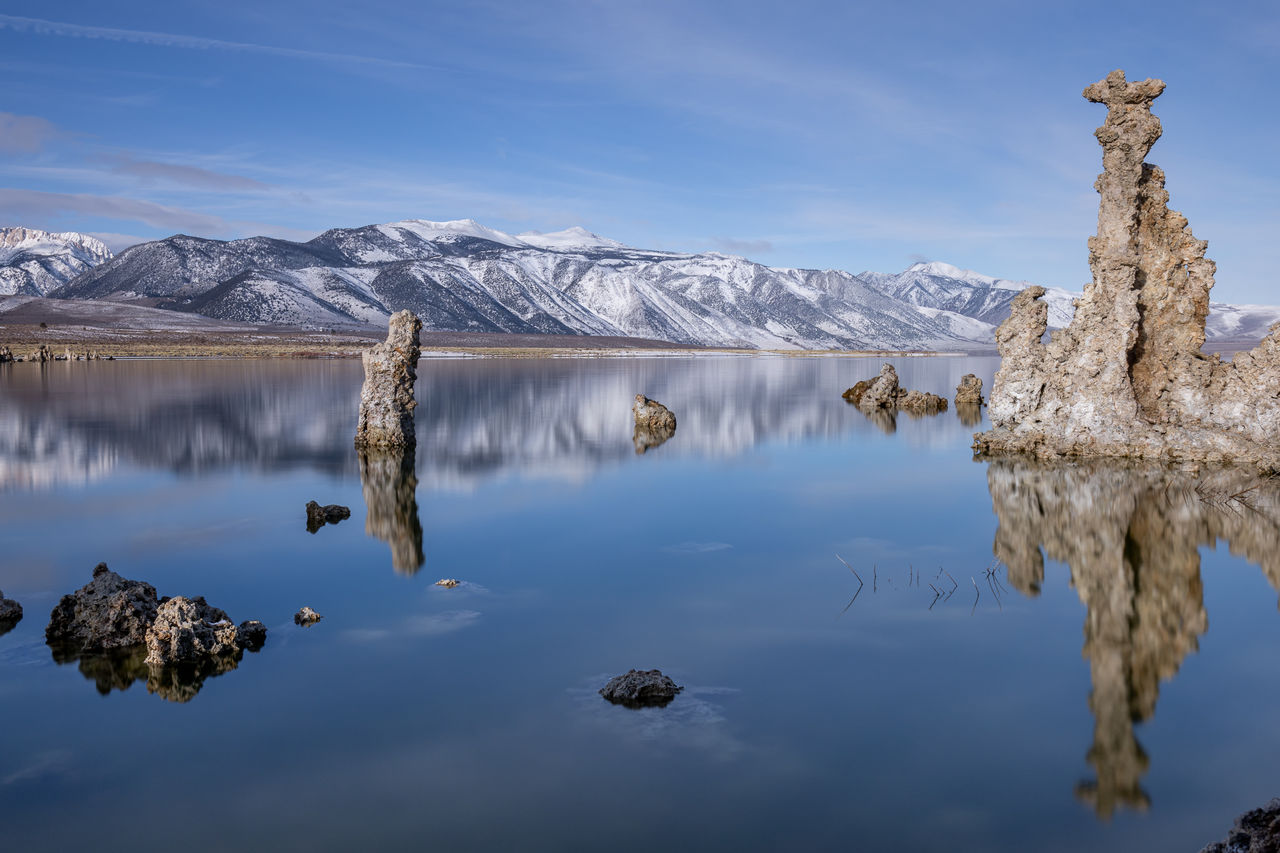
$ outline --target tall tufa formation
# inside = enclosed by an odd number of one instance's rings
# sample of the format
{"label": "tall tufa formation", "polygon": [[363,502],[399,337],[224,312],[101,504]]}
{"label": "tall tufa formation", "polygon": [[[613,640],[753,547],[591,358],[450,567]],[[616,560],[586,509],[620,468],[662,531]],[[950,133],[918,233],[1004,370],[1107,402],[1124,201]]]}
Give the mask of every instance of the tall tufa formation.
{"label": "tall tufa formation", "polygon": [[412,448],[416,443],[413,412],[417,405],[414,395],[416,368],[420,353],[419,335],[422,325],[420,319],[407,309],[391,315],[387,340],[365,351],[362,356],[365,376],[361,397],[355,444],[361,448]]}
{"label": "tall tufa formation", "polygon": [[1042,344],[1048,317],[1042,287],[1029,287],[1014,299],[1011,315],[996,332],[1002,361],[988,405],[993,429],[974,438],[977,452],[1022,451],[1044,456],[1118,456],[1240,462],[1280,471],[1280,331],[1275,330],[1255,349],[1228,362],[1201,354],[1215,266],[1205,255],[1207,243],[1195,238],[1184,216],[1168,209],[1163,170],[1142,161],[1162,131],[1150,107],[1166,84],[1152,79],[1130,83],[1119,69],[1084,90],[1084,98],[1107,106],[1107,119],[1095,134],[1102,146],[1104,171],[1094,185],[1100,195],[1097,235],[1088,241],[1093,279],[1077,302],[1073,321]]}

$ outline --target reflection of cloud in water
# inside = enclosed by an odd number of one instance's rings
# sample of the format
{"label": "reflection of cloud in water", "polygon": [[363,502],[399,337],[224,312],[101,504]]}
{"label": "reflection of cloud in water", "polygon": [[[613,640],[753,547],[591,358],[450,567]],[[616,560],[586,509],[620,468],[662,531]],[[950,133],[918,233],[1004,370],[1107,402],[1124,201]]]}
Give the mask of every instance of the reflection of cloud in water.
{"label": "reflection of cloud in water", "polygon": [[431,636],[451,633],[465,628],[472,624],[481,616],[480,612],[471,610],[457,610],[435,614],[415,616],[408,620],[406,624],[406,630],[411,634],[423,636]]}
{"label": "reflection of cloud in water", "polygon": [[1009,582],[1027,596],[1038,595],[1043,582],[1045,557],[1069,565],[1072,585],[1086,608],[1084,655],[1089,660],[1093,689],[1088,702],[1095,717],[1094,741],[1086,756],[1097,777],[1077,785],[1077,796],[1093,805],[1099,815],[1107,818],[1119,807],[1145,809],[1151,801],[1140,783],[1150,761],[1134,734],[1134,725],[1154,716],[1160,682],[1173,677],[1208,627],[1201,580],[1199,548],[1225,539],[1233,553],[1261,565],[1271,584],[1280,589],[1280,483],[1243,470],[1215,470],[1202,475],[1150,465],[1129,465],[1116,460],[1055,464],[1019,458],[1002,458],[989,462],[988,483],[998,522],[993,552],[1007,566]]}
{"label": "reflection of cloud in water", "polygon": [[720,551],[733,548],[732,544],[721,542],[685,542],[673,545],[664,546],[663,550],[671,553],[686,554],[699,554]]}
{"label": "reflection of cloud in water", "polygon": [[[72,753],[67,750],[49,750],[35,755],[24,765],[9,772],[0,779],[0,785],[8,786],[23,782],[68,774],[72,764]],[[11,746],[7,751],[11,758],[14,750]]]}

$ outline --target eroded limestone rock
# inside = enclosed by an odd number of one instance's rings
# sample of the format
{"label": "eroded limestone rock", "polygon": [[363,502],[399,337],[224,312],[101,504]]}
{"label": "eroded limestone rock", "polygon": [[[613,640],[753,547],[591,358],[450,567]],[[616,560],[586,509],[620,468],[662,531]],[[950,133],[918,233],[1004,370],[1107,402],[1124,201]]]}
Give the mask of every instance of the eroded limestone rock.
{"label": "eroded limestone rock", "polygon": [[238,626],[233,623],[225,611],[207,604],[203,597],[189,598],[178,596],[166,601],[159,606],[155,620],[146,633],[147,655],[144,662],[150,665],[163,665],[179,663],[198,663],[213,657],[239,656],[242,651],[260,649],[266,637],[265,626],[253,619]]}
{"label": "eroded limestone rock", "polygon": [[1048,307],[1038,300],[1044,289],[1031,286],[1014,298],[1011,315],[996,332],[1002,361],[988,405],[993,429],[974,438],[978,452],[1022,451],[1043,455],[1122,456],[1216,461],[1233,460],[1271,470],[1280,469],[1280,329],[1275,329],[1255,349],[1227,362],[1201,354],[1215,266],[1205,255],[1207,243],[1195,238],[1184,216],[1168,209],[1164,172],[1142,161],[1161,133],[1160,121],[1151,114],[1151,103],[1165,89],[1162,80],[1128,83],[1120,70],[1084,90],[1086,99],[1106,105],[1109,113],[1096,135],[1103,149],[1104,170],[1094,185],[1100,196],[1097,235],[1088,240],[1093,278],[1078,301],[1072,322],[1043,343]]}
{"label": "eroded limestone rock", "polygon": [[339,505],[320,505],[315,501],[309,501],[306,506],[308,532],[314,533],[327,524],[335,524],[350,517],[350,508]]}
{"label": "eroded limestone rock", "polygon": [[633,708],[650,707],[662,707],[670,703],[683,688],[658,670],[640,671],[631,668],[627,673],[614,677],[599,692],[604,698],[613,703]]}
{"label": "eroded limestone rock", "polygon": [[[862,380],[842,393],[842,397],[870,417],[886,412],[892,414],[900,410],[914,415],[935,414],[947,409],[948,404],[946,399],[932,393],[915,390],[909,391],[900,387],[896,370],[890,363],[884,363],[880,375],[872,379]],[[890,417],[888,428],[883,424],[884,418],[877,418],[885,432],[893,433],[896,424]]]}
{"label": "eroded limestone rock", "polygon": [[1224,841],[1214,842],[1204,847],[1200,853],[1275,853],[1280,850],[1280,798],[1275,798],[1264,806],[1242,814],[1235,820],[1234,825]]}
{"label": "eroded limestone rock", "polygon": [[674,435],[676,428],[676,419],[673,413],[662,404],[646,397],[642,394],[637,394],[633,404],[634,425],[633,442],[636,454],[640,455],[665,443]]}
{"label": "eroded limestone rock", "polygon": [[984,401],[982,396],[983,384],[982,380],[970,372],[964,375],[957,387],[954,401],[957,406],[966,405],[982,405]]}
{"label": "eroded limestone rock", "polygon": [[80,655],[139,645],[146,641],[147,630],[155,620],[159,602],[155,588],[144,582],[128,580],[109,570],[104,562],[94,568],[92,581],[74,593],[64,596],[52,612],[46,631],[46,639],[58,658],[73,659]]}
{"label": "eroded limestone rock", "polygon": [[9,363],[13,363],[15,360],[11,349],[7,346],[0,346],[0,364]]}
{"label": "eroded limestone rock", "polygon": [[404,310],[391,315],[387,340],[365,351],[362,356],[365,376],[361,397],[355,445],[362,448],[405,448],[414,446],[415,440],[413,412],[417,405],[414,395],[416,368],[420,353],[419,334],[423,324],[411,311]]}

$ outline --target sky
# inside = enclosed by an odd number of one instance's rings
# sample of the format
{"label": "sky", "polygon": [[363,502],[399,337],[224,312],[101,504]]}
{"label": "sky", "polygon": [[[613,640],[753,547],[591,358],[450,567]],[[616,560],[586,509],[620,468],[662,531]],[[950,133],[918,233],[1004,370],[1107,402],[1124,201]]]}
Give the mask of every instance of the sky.
{"label": "sky", "polygon": [[1079,290],[1089,279],[1086,238],[1095,231],[1100,150],[1092,134],[1106,113],[1079,93],[1114,68],[1169,84],[1154,108],[1166,131],[1147,159],[1166,170],[1172,207],[1184,213],[1219,265],[1215,301],[1280,305],[1280,146],[1280,4],[1269,2],[915,2],[707,1],[333,2],[325,0],[117,2],[0,0],[0,224],[93,233],[114,249],[178,233],[225,239],[259,234],[306,240],[327,229],[408,219],[470,219],[513,233],[580,227],[640,248],[726,252],[773,266],[897,272],[920,260],[938,260],[999,277]]}

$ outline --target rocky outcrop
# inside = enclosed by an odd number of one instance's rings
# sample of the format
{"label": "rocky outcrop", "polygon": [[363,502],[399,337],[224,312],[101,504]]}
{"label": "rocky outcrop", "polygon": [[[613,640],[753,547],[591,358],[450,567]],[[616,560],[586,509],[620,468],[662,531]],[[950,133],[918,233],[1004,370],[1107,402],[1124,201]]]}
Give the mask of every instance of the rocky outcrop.
{"label": "rocky outcrop", "polygon": [[1029,286],[1014,299],[1011,314],[996,333],[1002,361],[988,405],[993,429],[974,438],[979,453],[1018,451],[1043,455],[1119,456],[1214,461],[1232,460],[1271,470],[1280,470],[1280,328],[1275,329],[1258,347],[1227,362],[1201,354],[1215,266],[1205,255],[1207,243],[1194,237],[1185,217],[1169,209],[1163,171],[1142,161],[1161,133],[1160,121],[1150,112],[1153,100],[1165,89],[1162,80],[1128,83],[1120,70],[1084,90],[1086,99],[1107,106],[1107,118],[1095,133],[1103,149],[1103,172],[1094,185],[1100,195],[1097,234],[1088,241],[1093,278],[1078,301],[1073,321],[1042,344],[1048,321],[1043,288]]}
{"label": "rocky outcrop", "polygon": [[664,443],[674,435],[676,428],[676,419],[673,413],[662,404],[648,398],[641,394],[637,394],[633,404],[634,425],[633,442],[637,455],[641,455],[648,451]]}
{"label": "rocky outcrop", "polygon": [[55,652],[55,657],[65,656],[71,659],[81,654],[99,652],[145,644],[148,629],[155,620],[159,603],[155,588],[144,582],[128,580],[109,570],[104,562],[94,568],[92,581],[74,593],[64,596],[52,612],[46,631],[46,640]]}
{"label": "rocky outcrop", "polygon": [[425,562],[423,551],[423,534],[416,498],[417,479],[414,450],[362,451],[358,453],[358,463],[363,495],[367,509],[365,531],[369,535],[387,542],[391,549],[393,569],[404,574],[415,574]]}
{"label": "rocky outcrop", "polygon": [[355,444],[361,448],[405,448],[415,446],[414,422],[416,367],[420,353],[419,336],[422,326],[420,319],[410,311],[402,310],[390,316],[387,340],[365,351],[362,356],[365,375],[361,396]]}
{"label": "rocky outcrop", "polygon": [[23,608],[17,601],[5,598],[2,591],[0,591],[0,636],[12,630],[21,620],[23,616]]}
{"label": "rocky outcrop", "polygon": [[314,533],[327,524],[335,524],[350,517],[350,508],[336,504],[320,506],[317,501],[309,501],[306,506],[307,521],[306,528],[310,533]]}
{"label": "rocky outcrop", "polygon": [[954,401],[957,406],[966,405],[982,405],[984,401],[982,395],[983,381],[974,374],[970,373],[964,375],[957,387]]}
{"label": "rocky outcrop", "polygon": [[308,606],[304,606],[294,615],[293,620],[296,625],[306,627],[314,624],[320,621],[323,617],[316,611]]}
{"label": "rocky outcrop", "polygon": [[0,364],[11,363],[15,361],[12,351],[8,346],[0,346]]}
{"label": "rocky outcrop", "polygon": [[1224,841],[1214,842],[1202,848],[1201,853],[1277,853],[1280,849],[1280,798],[1275,798],[1264,806],[1242,814],[1235,820],[1234,825]]}
{"label": "rocky outcrop", "polygon": [[244,650],[259,650],[265,641],[266,627],[256,620],[245,622],[238,626],[233,623],[225,611],[207,604],[203,597],[189,598],[178,596],[166,601],[159,606],[155,620],[146,633],[147,656],[144,661],[150,665],[163,665],[176,663],[198,663],[212,657],[237,656]]}
{"label": "rocky outcrop", "polygon": [[1141,781],[1151,761],[1136,736],[1136,726],[1154,715],[1162,682],[1173,677],[1209,626],[1200,570],[1202,550],[1226,541],[1232,553],[1260,566],[1273,587],[1280,590],[1280,481],[1241,467],[1192,470],[1142,462],[1080,460],[1065,464],[1017,456],[993,460],[988,467],[988,483],[998,526],[994,542],[994,556],[1006,566],[1009,584],[1028,596],[1038,595],[1044,582],[1045,559],[1068,566],[1071,586],[1085,607],[1083,656],[1089,661],[1092,689],[1088,702],[1095,719],[1094,738],[1085,758],[1096,769],[1095,779],[1077,784],[1076,794],[1105,818],[1121,807],[1145,809],[1150,801]]}
{"label": "rocky outcrop", "polygon": [[[948,405],[946,399],[932,393],[915,390],[909,391],[900,387],[896,369],[890,364],[885,362],[879,375],[871,379],[862,380],[842,393],[842,397],[868,415],[881,412],[895,413],[900,410],[916,415],[933,414],[946,410]],[[893,432],[894,427],[890,427],[885,432]]]}
{"label": "rocky outcrop", "polygon": [[640,671],[632,669],[626,673],[612,678],[599,692],[603,697],[612,703],[634,708],[651,707],[663,707],[670,703],[683,688],[658,670]]}

